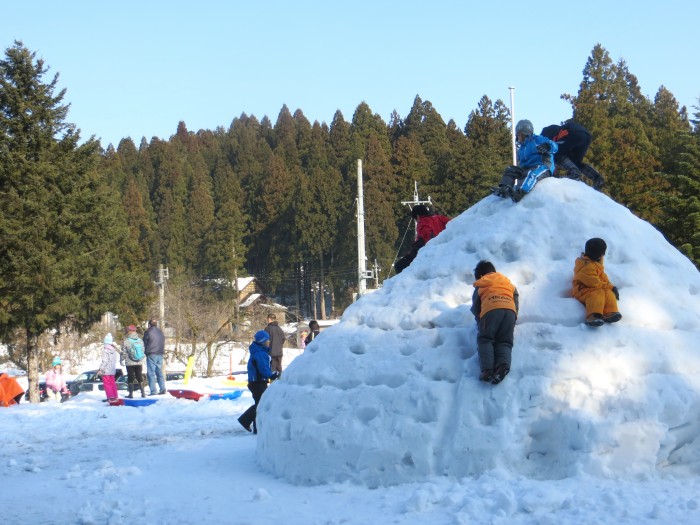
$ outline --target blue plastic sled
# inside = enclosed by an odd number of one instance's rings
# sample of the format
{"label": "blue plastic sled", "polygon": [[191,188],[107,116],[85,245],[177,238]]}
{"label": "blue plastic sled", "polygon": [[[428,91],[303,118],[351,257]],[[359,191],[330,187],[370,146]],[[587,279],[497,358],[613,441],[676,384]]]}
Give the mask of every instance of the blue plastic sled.
{"label": "blue plastic sled", "polygon": [[231,400],[236,399],[242,395],[243,390],[237,390],[220,394],[214,393],[209,394],[208,398],[211,400]]}
{"label": "blue plastic sled", "polygon": [[144,398],[138,399],[134,399],[125,398],[122,403],[126,406],[135,406],[133,407],[147,406],[151,405],[157,402],[157,399]]}

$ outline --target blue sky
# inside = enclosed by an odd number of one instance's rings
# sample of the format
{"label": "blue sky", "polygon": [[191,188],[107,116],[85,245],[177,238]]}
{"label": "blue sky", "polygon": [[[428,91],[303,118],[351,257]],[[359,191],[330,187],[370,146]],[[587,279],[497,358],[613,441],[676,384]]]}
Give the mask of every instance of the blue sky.
{"label": "blue sky", "polygon": [[282,105],[301,110],[310,121],[330,122],[338,108],[349,122],[358,104],[364,101],[387,122],[394,109],[404,118],[417,95],[431,102],[446,122],[451,118],[462,128],[483,94],[510,104],[509,86],[515,87],[515,116],[532,120],[536,129],[571,117],[571,106],[559,97],[564,93],[577,93],[583,69],[596,43],[602,44],[614,61],[624,59],[646,95],[652,98],[663,84],[692,112],[700,96],[700,73],[698,69],[700,3],[696,0],[670,0],[652,3],[623,0],[577,2],[471,1],[307,1],[123,0],[119,2],[66,0],[61,2],[29,0],[3,3],[0,24],[2,54],[17,38],[59,74],[59,87],[67,89],[66,100],[72,104],[68,119],[82,129],[83,138],[94,134],[106,146],[129,136],[138,144],[142,137],[168,139],[183,120],[190,131],[226,126],[243,113],[276,120]]}

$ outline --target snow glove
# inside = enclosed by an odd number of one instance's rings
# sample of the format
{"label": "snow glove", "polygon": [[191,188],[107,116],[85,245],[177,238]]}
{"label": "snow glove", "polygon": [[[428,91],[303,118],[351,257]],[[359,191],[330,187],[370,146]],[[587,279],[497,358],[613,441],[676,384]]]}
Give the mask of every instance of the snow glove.
{"label": "snow glove", "polygon": [[550,153],[551,147],[549,142],[543,142],[545,143],[538,144],[536,147],[538,153],[542,155],[547,155]]}
{"label": "snow glove", "polygon": [[612,291],[615,296],[616,300],[620,301],[618,300],[620,299],[619,292],[616,286],[613,286]]}

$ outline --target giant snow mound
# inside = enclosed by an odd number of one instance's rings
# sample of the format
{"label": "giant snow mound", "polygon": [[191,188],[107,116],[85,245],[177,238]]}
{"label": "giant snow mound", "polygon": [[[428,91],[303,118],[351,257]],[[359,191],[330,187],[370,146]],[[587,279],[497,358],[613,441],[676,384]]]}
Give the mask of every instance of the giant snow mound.
{"label": "giant snow mound", "polygon": [[[566,478],[580,473],[605,477],[700,474],[700,273],[658,231],[606,196],[579,182],[546,178],[519,204],[489,196],[453,220],[442,234],[423,248],[412,266],[348,308],[340,323],[322,333],[264,394],[259,411],[258,459],[265,468],[295,483],[357,482],[374,486],[416,481],[431,475],[478,476],[492,469],[506,469],[513,474],[539,479]],[[496,386],[479,382],[475,323],[470,311],[474,265],[486,258],[513,281],[520,291],[520,314],[516,328],[512,370],[504,382]],[[570,295],[573,264],[589,237],[603,237],[607,242],[606,273],[620,289],[622,322],[597,328],[583,326],[584,307]]]}

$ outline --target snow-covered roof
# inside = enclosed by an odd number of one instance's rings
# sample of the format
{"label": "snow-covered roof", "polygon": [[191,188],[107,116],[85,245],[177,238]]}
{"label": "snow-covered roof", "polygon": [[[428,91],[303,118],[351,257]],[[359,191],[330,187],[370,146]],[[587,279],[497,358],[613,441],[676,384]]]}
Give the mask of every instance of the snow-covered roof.
{"label": "snow-covered roof", "polygon": [[249,285],[255,280],[255,277],[250,276],[252,277],[241,277],[237,278],[237,283],[239,292],[241,290],[242,290]]}
{"label": "snow-covered roof", "polygon": [[247,307],[251,306],[254,302],[260,298],[261,298],[262,294],[258,293],[254,293],[249,296],[240,305],[240,307]]}
{"label": "snow-covered roof", "polygon": [[[244,300],[239,306],[243,308],[248,307],[255,303],[259,299],[263,299],[266,297],[262,294],[258,293],[253,293]],[[259,306],[262,308],[266,308],[277,311],[286,311],[289,309],[284,306],[277,303],[264,303]]]}

